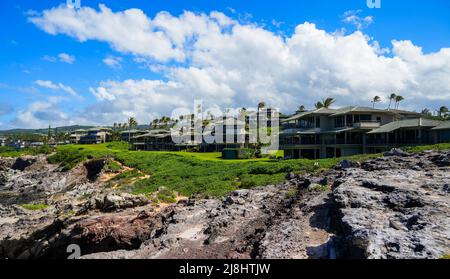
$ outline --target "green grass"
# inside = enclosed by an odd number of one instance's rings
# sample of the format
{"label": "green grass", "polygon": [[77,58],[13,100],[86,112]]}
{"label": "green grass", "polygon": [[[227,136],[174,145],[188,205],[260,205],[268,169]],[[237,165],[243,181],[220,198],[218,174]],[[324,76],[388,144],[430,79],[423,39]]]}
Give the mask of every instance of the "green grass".
{"label": "green grass", "polygon": [[[243,189],[280,183],[284,181],[286,174],[291,172],[298,173],[316,172],[324,169],[328,169],[338,164],[341,160],[346,159],[354,161],[362,161],[381,156],[381,154],[358,155],[346,158],[338,158],[314,160],[303,159],[278,161],[267,158],[246,160],[223,160],[220,153],[161,152],[129,151],[127,143],[109,143],[98,145],[67,145],[58,147],[56,154],[49,156],[49,162],[62,165],[65,170],[69,170],[81,162],[89,158],[106,158],[113,159],[123,165],[135,169],[120,174],[111,182],[120,185],[119,189],[137,194],[149,194],[154,193],[163,188],[187,197],[194,195],[217,197],[221,197],[236,189]],[[416,148],[412,150],[443,149],[450,149],[450,144]],[[148,178],[143,177],[148,174]]]}
{"label": "green grass", "polygon": [[423,146],[419,146],[409,147],[405,148],[407,152],[411,152],[415,153],[424,151],[429,150],[441,151],[444,150],[450,150],[450,143],[444,143],[442,144],[431,145]]}
{"label": "green grass", "polygon": [[47,208],[49,206],[45,204],[24,204],[22,205],[21,206],[21,207],[27,210],[36,211],[43,210]]}
{"label": "green grass", "polygon": [[18,150],[15,149],[10,147],[0,147],[0,157],[6,157],[15,158],[28,155],[49,154],[54,151],[53,150],[53,149],[47,146],[42,146],[44,147],[34,148],[29,148]]}
{"label": "green grass", "polygon": [[[120,189],[139,194],[146,194],[155,192],[162,187],[170,191],[176,192],[183,196],[197,195],[218,197],[223,196],[233,190],[281,183],[288,172],[311,172],[329,168],[337,164],[341,159],[306,160],[306,159],[282,161],[272,160],[268,158],[244,160],[221,160],[221,153],[160,152],[128,151],[128,144],[110,143],[99,145],[68,145],[58,147],[57,153],[49,157],[49,162],[61,164],[66,171],[88,158],[111,158],[126,166],[134,168],[134,170],[120,174],[113,180],[120,185],[125,185]],[[353,159],[358,160],[376,156],[374,155],[361,155]],[[132,180],[148,174],[149,178]],[[316,161],[319,165],[315,165]]]}

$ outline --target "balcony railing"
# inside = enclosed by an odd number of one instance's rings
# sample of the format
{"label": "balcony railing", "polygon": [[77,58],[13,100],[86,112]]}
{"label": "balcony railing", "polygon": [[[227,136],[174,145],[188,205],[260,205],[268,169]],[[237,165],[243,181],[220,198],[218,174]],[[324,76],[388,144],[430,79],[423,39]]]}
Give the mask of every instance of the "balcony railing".
{"label": "balcony railing", "polygon": [[380,121],[359,121],[361,122],[353,123],[352,127],[353,126],[354,128],[367,129],[375,129],[380,127],[381,125]]}

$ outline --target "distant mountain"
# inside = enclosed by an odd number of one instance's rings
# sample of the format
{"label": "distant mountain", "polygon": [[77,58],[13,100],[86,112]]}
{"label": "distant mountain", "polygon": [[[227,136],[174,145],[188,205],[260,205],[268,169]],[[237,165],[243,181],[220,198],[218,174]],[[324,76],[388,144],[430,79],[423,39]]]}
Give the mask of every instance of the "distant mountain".
{"label": "distant mountain", "polygon": [[[6,130],[0,131],[0,135],[24,134],[42,134],[47,135],[48,131],[48,128],[44,128],[40,129],[16,129]],[[86,126],[75,125],[71,126],[66,126],[54,128],[50,128],[53,134],[57,129],[58,133],[64,132],[62,133],[69,132],[80,129],[88,129],[93,127],[95,126]]]}
{"label": "distant mountain", "polygon": [[[0,135],[5,135],[24,134],[40,134],[47,135],[48,131],[48,128],[43,128],[41,129],[16,129],[6,130],[0,131]],[[64,127],[51,128],[51,132],[54,133],[56,129],[59,133],[65,133],[81,129],[88,129],[96,127],[97,126],[88,126],[74,125],[72,126],[62,126]],[[149,129],[149,125],[139,125],[137,128],[140,130],[145,130]],[[112,128],[112,127],[105,126],[105,127]]]}

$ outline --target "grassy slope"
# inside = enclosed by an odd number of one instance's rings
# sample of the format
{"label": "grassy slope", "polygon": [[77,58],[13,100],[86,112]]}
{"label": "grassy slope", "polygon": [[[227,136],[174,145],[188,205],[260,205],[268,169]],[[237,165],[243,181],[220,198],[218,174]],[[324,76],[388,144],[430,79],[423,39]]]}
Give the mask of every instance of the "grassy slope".
{"label": "grassy slope", "polygon": [[[310,172],[332,167],[338,163],[342,158],[311,160],[304,159],[281,161],[272,161],[268,159],[244,160],[220,160],[220,153],[157,152],[127,151],[128,145],[121,143],[109,143],[100,145],[68,145],[58,147],[57,153],[49,157],[49,163],[59,163],[67,169],[71,169],[77,164],[89,158],[111,157],[129,167],[135,168],[144,174],[151,175],[148,179],[138,180],[130,189],[135,193],[151,193],[162,187],[175,191],[184,196],[189,196],[197,194],[220,197],[238,188],[248,188],[279,183],[283,181],[286,174],[290,172]],[[410,148],[409,151],[420,151],[428,149],[435,149],[439,150],[450,149],[450,143],[441,145]],[[353,156],[347,159],[360,161],[381,155],[379,154]],[[0,156],[7,154],[12,154],[0,152]]]}
{"label": "grassy slope", "polygon": [[[50,163],[60,163],[68,169],[88,158],[111,157],[125,165],[134,168],[150,176],[150,178],[137,181],[132,188],[133,193],[151,193],[162,187],[175,191],[184,196],[190,196],[194,194],[213,196],[222,196],[236,189],[245,188],[279,183],[283,181],[286,174],[290,172],[306,172],[324,168],[328,168],[338,163],[342,159],[304,160],[274,161],[267,159],[243,160],[222,160],[219,153],[158,152],[136,151],[128,151],[126,144],[111,143],[113,144],[74,146],[75,145],[60,146],[57,153],[49,158]],[[376,155],[357,156],[362,159]],[[315,162],[319,162],[319,166],[314,166]]]}

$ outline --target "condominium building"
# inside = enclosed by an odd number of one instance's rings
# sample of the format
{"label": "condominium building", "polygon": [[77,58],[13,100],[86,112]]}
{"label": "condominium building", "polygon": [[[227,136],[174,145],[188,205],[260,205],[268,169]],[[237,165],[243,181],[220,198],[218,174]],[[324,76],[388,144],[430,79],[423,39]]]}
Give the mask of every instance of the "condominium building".
{"label": "condominium building", "polygon": [[308,158],[310,159],[340,157],[366,153],[372,153],[381,152],[394,147],[410,145],[429,144],[450,141],[448,122],[438,121],[421,118],[419,113],[399,110],[382,110],[365,107],[348,107],[339,109],[322,108],[311,111],[301,112],[283,121],[283,130],[280,135],[280,144],[286,159]]}

